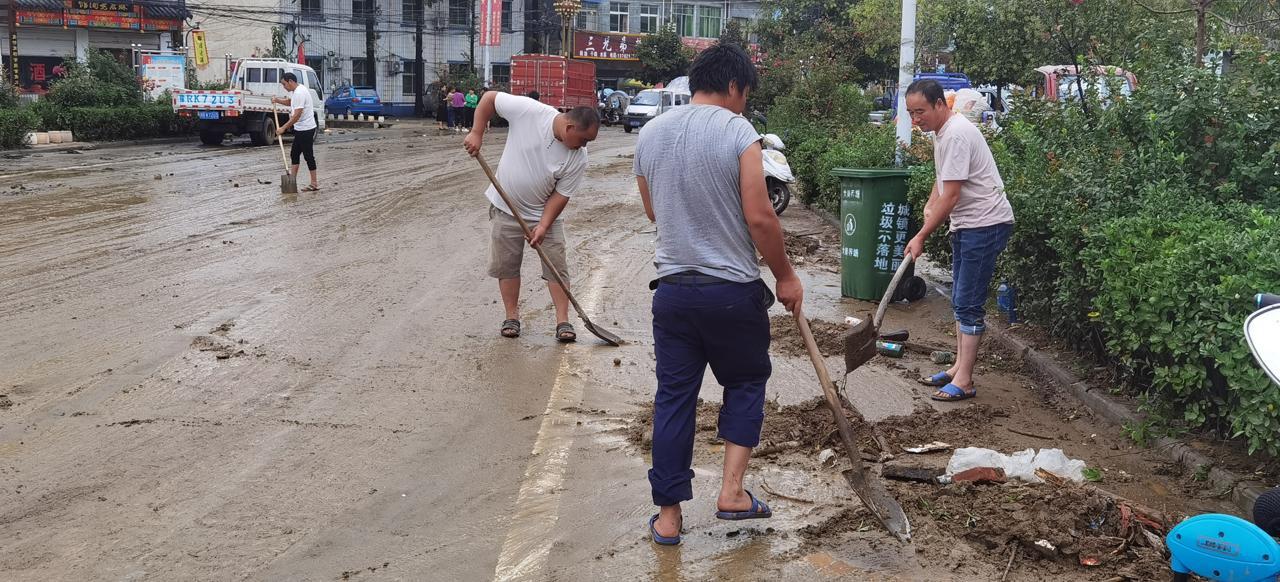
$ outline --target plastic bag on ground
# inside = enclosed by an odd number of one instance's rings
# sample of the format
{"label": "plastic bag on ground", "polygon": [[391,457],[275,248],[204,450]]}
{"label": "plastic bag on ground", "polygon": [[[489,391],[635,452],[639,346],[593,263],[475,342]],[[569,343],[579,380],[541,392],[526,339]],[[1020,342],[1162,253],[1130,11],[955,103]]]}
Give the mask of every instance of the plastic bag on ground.
{"label": "plastic bag on ground", "polygon": [[1043,469],[1073,481],[1080,482],[1084,480],[1083,470],[1087,466],[1084,461],[1067,458],[1061,449],[1028,449],[1008,455],[989,449],[974,447],[968,447],[955,450],[947,466],[947,474],[952,475],[971,468],[980,467],[998,467],[1003,469],[1008,478],[1033,483],[1042,483],[1044,481],[1035,475],[1036,469]]}

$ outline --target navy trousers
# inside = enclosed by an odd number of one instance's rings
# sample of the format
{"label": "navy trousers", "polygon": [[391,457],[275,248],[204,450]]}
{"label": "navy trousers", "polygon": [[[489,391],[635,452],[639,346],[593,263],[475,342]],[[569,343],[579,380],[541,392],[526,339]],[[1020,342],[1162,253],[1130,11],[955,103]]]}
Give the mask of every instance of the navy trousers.
{"label": "navy trousers", "polygon": [[652,307],[658,388],[655,396],[652,454],[653,466],[648,474],[655,506],[673,505],[692,498],[692,464],[697,402],[707,365],[723,388],[723,401],[718,420],[719,437],[729,442],[746,447],[758,446],[763,419],[766,382],[772,373],[768,352],[770,333],[767,309],[774,299],[764,282],[736,283],[726,282],[703,285],[662,283],[657,287]]}

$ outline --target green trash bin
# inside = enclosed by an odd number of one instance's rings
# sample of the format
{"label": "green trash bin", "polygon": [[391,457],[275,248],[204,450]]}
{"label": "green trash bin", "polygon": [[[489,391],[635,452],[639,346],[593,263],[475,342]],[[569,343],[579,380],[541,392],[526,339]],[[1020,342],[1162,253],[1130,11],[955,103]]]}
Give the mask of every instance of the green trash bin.
{"label": "green trash bin", "polygon": [[[842,247],[841,275],[843,296],[866,300],[880,301],[905,254],[905,247],[918,228],[912,221],[910,204],[907,198],[907,181],[911,172],[903,169],[851,169],[839,168],[831,173],[840,178],[841,196],[840,212]],[[913,276],[913,267],[903,281],[909,281]]]}

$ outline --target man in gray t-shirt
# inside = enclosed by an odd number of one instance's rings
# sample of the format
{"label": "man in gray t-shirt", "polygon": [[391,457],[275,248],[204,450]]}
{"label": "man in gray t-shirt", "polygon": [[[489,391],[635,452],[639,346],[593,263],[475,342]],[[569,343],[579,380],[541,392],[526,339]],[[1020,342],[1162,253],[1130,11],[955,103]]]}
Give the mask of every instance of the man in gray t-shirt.
{"label": "man in gray t-shirt", "polygon": [[717,518],[733,520],[771,517],[771,509],[742,486],[752,448],[759,443],[766,383],[770,375],[768,308],[774,298],[760,278],[756,250],[760,251],[777,280],[777,298],[792,312],[799,310],[803,295],[802,285],[785,255],[782,230],[766,192],[759,135],[741,113],[759,78],[749,57],[741,47],[719,44],[701,52],[688,73],[693,103],[662,114],[642,129],[633,164],[646,213],[657,225],[655,294],[652,307],[657,380],[650,480],[653,502],[661,508],[648,522],[653,541],[671,546],[680,542],[681,502],[692,499],[692,458],[698,393],[708,364],[724,389],[718,433],[725,442],[724,475],[717,503]]}

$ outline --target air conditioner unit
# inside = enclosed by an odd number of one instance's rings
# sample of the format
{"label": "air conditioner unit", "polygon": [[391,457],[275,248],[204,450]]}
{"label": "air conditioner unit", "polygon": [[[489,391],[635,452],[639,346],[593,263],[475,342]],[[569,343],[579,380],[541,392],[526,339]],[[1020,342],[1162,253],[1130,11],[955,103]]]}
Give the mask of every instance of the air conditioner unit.
{"label": "air conditioner unit", "polygon": [[402,74],[403,70],[403,65],[402,61],[398,60],[392,60],[388,62],[387,67],[388,74],[395,75]]}
{"label": "air conditioner unit", "polygon": [[342,70],[342,62],[344,58],[342,55],[330,51],[330,52],[326,61],[326,68],[330,70]]}

